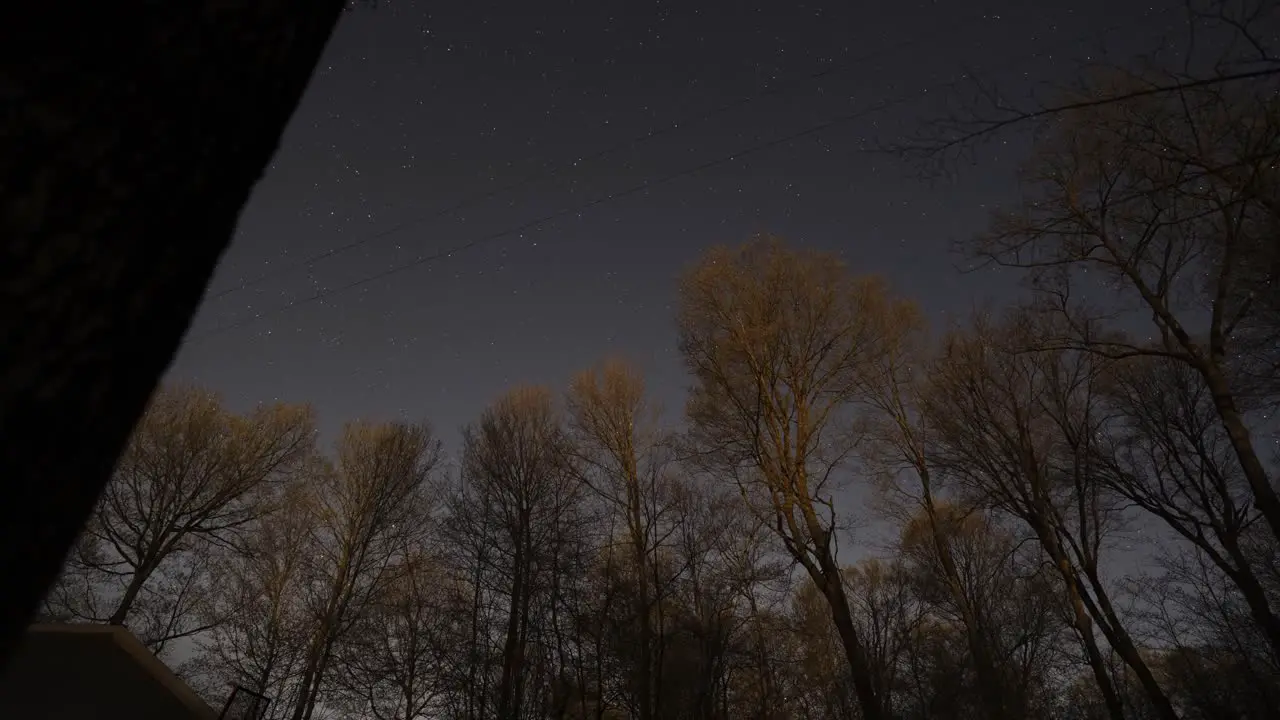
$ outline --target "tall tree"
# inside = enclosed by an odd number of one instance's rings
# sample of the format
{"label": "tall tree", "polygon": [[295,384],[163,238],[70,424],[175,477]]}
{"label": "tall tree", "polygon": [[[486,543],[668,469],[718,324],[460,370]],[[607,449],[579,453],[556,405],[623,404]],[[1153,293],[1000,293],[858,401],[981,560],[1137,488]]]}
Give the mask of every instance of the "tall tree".
{"label": "tall tree", "polygon": [[989,507],[1020,519],[1033,533],[1064,584],[1075,628],[1113,718],[1124,718],[1121,694],[1113,687],[1105,658],[1094,637],[1095,626],[1134,674],[1162,719],[1175,720],[1178,716],[1142,652],[1123,621],[1102,573],[1102,560],[1109,538],[1121,520],[1119,509],[1098,479],[1091,451],[1104,428],[1097,374],[1098,361],[1086,352],[1024,350],[1031,340],[1051,331],[1016,314],[1002,325],[979,320],[970,334],[951,338],[944,356],[938,360],[926,409],[936,440],[935,462]]}
{"label": "tall tree", "polygon": [[1113,368],[1106,392],[1116,416],[1105,437],[1111,441],[1099,448],[1099,476],[1112,490],[1160,520],[1197,553],[1210,561],[1239,592],[1273,656],[1280,662],[1280,607],[1272,605],[1280,599],[1268,597],[1265,577],[1268,559],[1280,544],[1260,523],[1260,517],[1231,446],[1217,418],[1209,391],[1198,374],[1185,365],[1161,357],[1126,362]]}
{"label": "tall tree", "polygon": [[900,305],[878,282],[854,278],[833,256],[787,250],[776,240],[765,238],[738,249],[715,248],[684,276],[680,292],[679,327],[681,352],[695,380],[687,410],[698,460],[737,482],[747,503],[776,533],[790,557],[805,570],[826,599],[842,641],[864,716],[869,720],[885,717],[884,701],[876,691],[866,650],[852,617],[836,549],[838,526],[833,494],[854,449],[853,409],[867,361],[883,347],[878,318]]}
{"label": "tall tree", "polygon": [[1150,617],[1156,636],[1168,650],[1156,656],[1172,694],[1178,700],[1186,718],[1263,718],[1273,715],[1280,702],[1280,661],[1272,654],[1262,629],[1253,622],[1252,611],[1230,579],[1203,553],[1178,552],[1162,558],[1162,572],[1154,575],[1147,584],[1146,600],[1156,607]]}
{"label": "tall tree", "polygon": [[266,697],[267,707],[263,720],[284,720],[292,710],[313,624],[305,602],[305,571],[314,519],[304,473],[285,489],[278,511],[254,524],[245,544],[245,553],[222,555],[218,581],[201,600],[200,611],[210,630],[195,637],[197,654],[181,669],[214,705],[224,699],[230,687],[241,686]]}
{"label": "tall tree", "polygon": [[[903,527],[899,550],[903,573],[910,577],[918,600],[926,604],[930,620],[937,623],[922,633],[924,656],[931,641],[953,633],[965,641],[968,658],[962,654],[957,658],[964,666],[973,663],[973,683],[963,680],[951,686],[958,691],[951,704],[966,705],[985,718],[997,712],[1018,713],[1017,717],[1045,717],[1053,693],[1050,679],[1055,669],[1055,647],[1063,641],[1056,587],[1041,563],[1042,553],[1027,550],[1031,547],[981,508],[939,502],[931,516],[921,511]],[[979,643],[990,665],[987,676],[976,666],[974,644]],[[1001,699],[993,712],[990,683],[995,683]],[[928,687],[930,697],[946,695]]]}
{"label": "tall tree", "polygon": [[583,481],[617,518],[623,532],[626,560],[630,569],[630,585],[636,634],[634,646],[637,719],[647,720],[662,716],[657,704],[662,696],[654,613],[668,581],[655,556],[675,530],[670,521],[679,492],[668,472],[671,458],[666,436],[658,429],[656,414],[646,397],[643,380],[637,372],[620,361],[611,361],[575,376],[568,395],[577,468]]}
{"label": "tall tree", "polygon": [[403,560],[404,549],[425,532],[431,494],[430,478],[439,460],[439,445],[427,425],[348,423],[336,444],[335,458],[316,461],[308,486],[308,507],[312,515],[303,570],[303,597],[309,621],[304,659],[299,668],[290,720],[309,720],[321,700],[339,646],[395,576],[396,565]]}
{"label": "tall tree", "polygon": [[905,662],[911,651],[911,643],[926,619],[927,607],[914,592],[908,575],[897,560],[887,562],[872,558],[847,567],[844,574],[852,602],[853,617],[868,648],[875,685],[891,717],[899,715]]}
{"label": "tall tree", "polygon": [[913,307],[905,306],[880,318],[883,349],[871,358],[864,373],[861,400],[868,406],[867,441],[859,453],[880,476],[886,513],[924,533],[917,536],[929,539],[938,572],[963,628],[986,714],[994,720],[1025,717],[1025,709],[1018,704],[1018,693],[1008,688],[989,638],[991,630],[980,599],[971,595],[954,552],[951,533],[956,523],[950,515],[963,509],[948,506],[943,474],[936,472],[930,456],[928,422],[919,407],[927,382],[930,349],[922,320]]}
{"label": "tall tree", "polygon": [[[546,389],[533,387],[511,390],[484,412],[478,422],[464,430],[461,486],[452,503],[451,525],[483,539],[487,567],[479,567],[478,585],[487,585],[491,594],[504,600],[497,640],[501,657],[493,710],[499,720],[521,719],[530,694],[531,636],[537,636],[541,619],[533,614],[547,594],[554,569],[548,550],[557,546],[557,540],[571,530],[565,523],[580,500],[578,484],[569,469],[566,441],[561,420]],[[476,640],[487,644],[488,636]]]}
{"label": "tall tree", "polygon": [[[1114,359],[1165,358],[1186,366],[1200,378],[1261,515],[1276,536],[1280,538],[1280,498],[1250,427],[1250,411],[1274,401],[1254,379],[1273,351],[1280,326],[1270,325],[1265,310],[1274,298],[1276,275],[1258,261],[1274,258],[1276,220],[1280,217],[1272,168],[1280,157],[1280,101],[1273,85],[1202,88],[1064,114],[1044,136],[1029,167],[1026,197],[1020,208],[997,215],[990,231],[963,246],[976,259],[1026,269],[1043,309],[1061,317],[1057,333],[1039,345],[1078,348]],[[1117,334],[1116,304],[1131,327],[1145,316],[1151,322],[1128,338]],[[1251,336],[1246,343],[1236,334],[1246,327]]]}
{"label": "tall tree", "polygon": [[366,713],[376,720],[417,720],[436,717],[455,678],[449,667],[456,658],[455,641],[461,637],[458,610],[443,563],[428,543],[415,542],[405,547],[390,571],[390,577],[337,648],[333,679],[339,704],[356,714]]}
{"label": "tall tree", "polygon": [[204,624],[193,624],[196,598],[184,590],[205,571],[209,554],[225,550],[240,551],[243,530],[273,509],[280,483],[296,470],[313,447],[314,433],[311,409],[301,406],[274,405],[261,407],[244,416],[226,410],[216,395],[193,387],[165,387],[156,394],[135,431],[59,583],[46,603],[55,614],[66,613],[83,620],[128,626],[154,649],[160,650],[166,642],[198,632]]}

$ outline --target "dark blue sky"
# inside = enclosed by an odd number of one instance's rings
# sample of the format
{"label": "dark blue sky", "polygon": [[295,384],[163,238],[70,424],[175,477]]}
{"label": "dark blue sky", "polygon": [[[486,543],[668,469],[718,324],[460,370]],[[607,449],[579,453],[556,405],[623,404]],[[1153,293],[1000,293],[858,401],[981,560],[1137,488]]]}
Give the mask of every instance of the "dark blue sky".
{"label": "dark blue sky", "polygon": [[[654,393],[678,413],[685,381],[675,349],[672,306],[676,274],[711,244],[743,242],[756,232],[774,232],[797,244],[840,251],[856,272],[882,274],[939,320],[967,314],[977,298],[1008,296],[1015,279],[992,273],[961,276],[946,251],[952,240],[981,230],[990,207],[1013,198],[1015,164],[1024,148],[1016,136],[991,144],[956,182],[927,184],[899,160],[868,151],[938,113],[945,89],[968,68],[1003,82],[1011,97],[1028,92],[1036,82],[1063,80],[1077,60],[1096,55],[1105,33],[1109,52],[1124,57],[1179,26],[1181,3],[1120,0],[857,3],[725,2],[384,2],[344,17],[275,159],[256,191],[169,377],[218,389],[237,408],[275,399],[314,403],[328,431],[349,419],[427,418],[447,439],[506,388],[522,382],[562,386],[571,374],[612,353],[628,357],[646,370]],[[575,207],[888,101],[893,107],[576,212]],[[466,250],[313,302],[305,299],[445,249],[484,240]],[[579,158],[579,165],[428,221],[411,222]],[[678,122],[688,125],[598,159],[592,155]],[[359,247],[289,271],[280,269],[362,239]],[[499,233],[568,209],[552,223],[497,237]],[[709,111],[763,92],[765,97],[705,119]]]}

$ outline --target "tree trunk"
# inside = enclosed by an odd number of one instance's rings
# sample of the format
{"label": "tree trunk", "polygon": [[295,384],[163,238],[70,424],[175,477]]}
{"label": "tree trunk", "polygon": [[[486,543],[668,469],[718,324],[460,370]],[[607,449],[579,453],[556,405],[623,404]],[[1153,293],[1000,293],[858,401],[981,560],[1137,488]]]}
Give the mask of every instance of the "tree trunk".
{"label": "tree trunk", "polygon": [[[526,706],[530,704],[531,697],[527,689],[531,673],[526,668],[529,664],[528,656],[530,619],[532,600],[532,594],[529,584],[530,580],[526,580],[526,588],[521,597],[520,621],[518,628],[518,647],[517,662],[512,695],[511,717],[516,720],[525,716]],[[533,675],[535,693],[540,693],[545,686],[542,673]],[[540,670],[545,668],[544,656],[538,654],[535,658],[535,669]]]}
{"label": "tree trunk", "polygon": [[870,664],[852,619],[852,614],[844,587],[842,574],[829,552],[822,552],[819,556],[819,561],[824,577],[816,578],[827,601],[852,673],[852,678],[861,708],[864,720],[886,720],[886,715],[873,683]]}
{"label": "tree trunk", "polygon": [[936,509],[931,491],[927,467],[921,457],[917,465],[924,487],[924,506],[930,527],[931,537],[950,591],[960,611],[974,665],[980,696],[991,720],[1004,720],[1008,717],[1019,717],[1018,709],[1009,709],[1003,673],[999,669],[988,644],[979,617],[979,610],[973,606],[965,592],[950,544],[939,528]]}
{"label": "tree trunk", "polygon": [[1071,605],[1073,624],[1085,648],[1087,660],[1097,685],[1102,695],[1111,720],[1124,720],[1125,715],[1123,703],[1113,683],[1104,657],[1093,633],[1093,622],[1082,602],[1078,585],[1074,578],[1064,578],[1068,589],[1068,599]]}
{"label": "tree trunk", "polygon": [[356,572],[350,569],[353,563],[348,551],[344,551],[344,556],[340,559],[338,571],[331,583],[323,612],[316,627],[307,651],[306,660],[299,684],[300,690],[290,716],[290,720],[309,720],[319,693],[330,651],[342,619],[343,608],[347,602],[342,598],[349,590],[350,574]]}
{"label": "tree trunk", "polygon": [[636,650],[636,671],[638,720],[653,720],[655,690],[653,678],[653,623],[650,615],[651,603],[648,573],[647,538],[644,528],[640,493],[637,480],[634,475],[628,478],[628,510],[632,549],[632,561],[636,582],[636,594],[633,600],[633,609],[638,625],[638,646]]}
{"label": "tree trunk", "polygon": [[343,7],[343,0],[195,0],[175,3],[93,3],[69,11],[52,3],[32,3],[0,24],[0,101],[8,110],[0,121],[0,238],[0,334],[5,344],[0,364],[0,471],[5,480],[6,500],[0,507],[0,574],[7,582],[0,599],[0,662],[7,659],[89,515],[149,397],[174,354],[250,192],[276,148]]}
{"label": "tree trunk", "polygon": [[1179,720],[1179,716],[1144,658],[1117,615],[1095,569],[1089,567],[1087,574],[1102,616],[1099,620],[1104,621],[1101,625],[1104,635],[1114,650],[1134,672],[1147,695],[1157,715],[1164,720]]}
{"label": "tree trunk", "polygon": [[1272,654],[1276,661],[1280,663],[1280,619],[1272,610],[1266,591],[1251,568],[1249,560],[1239,546],[1235,537],[1227,537],[1223,542],[1225,548],[1235,565],[1234,569],[1223,567],[1224,572],[1234,583],[1250,610],[1250,614],[1266,636],[1271,648]]}
{"label": "tree trunk", "polygon": [[523,597],[525,590],[525,556],[523,538],[521,538],[514,557],[513,576],[503,651],[503,662],[499,684],[496,711],[498,720],[513,720],[516,716],[515,709],[519,701],[515,696],[521,666],[520,625]]}
{"label": "tree trunk", "polygon": [[1251,489],[1256,506],[1268,524],[1275,538],[1280,539],[1280,497],[1272,484],[1252,442],[1252,437],[1236,405],[1234,396],[1220,370],[1214,365],[1203,363],[1200,370],[1210,391],[1213,403]]}
{"label": "tree trunk", "polygon": [[[481,653],[479,640],[480,632],[480,616],[482,601],[482,574],[485,554],[481,550],[477,557],[473,579],[470,639],[467,668],[467,690],[466,703],[468,720],[477,720],[484,715],[483,691],[480,687],[481,682],[476,671],[481,665]],[[484,653],[485,666],[487,670],[488,653]]]}
{"label": "tree trunk", "polygon": [[1112,687],[1105,665],[1092,634],[1093,622],[1097,624],[1112,649],[1136,675],[1148,698],[1156,715],[1164,720],[1179,720],[1179,716],[1112,608],[1107,594],[1095,572],[1085,571],[1094,593],[1094,599],[1090,598],[1081,586],[1080,571],[1068,558],[1053,530],[1039,519],[1032,524],[1042,546],[1054,564],[1067,587],[1068,595],[1076,619],[1075,623],[1088,652],[1090,663],[1113,718],[1123,717],[1123,710],[1118,695]]}
{"label": "tree trunk", "polygon": [[125,626],[129,614],[149,574],[139,571],[134,573],[115,610],[109,618],[108,624],[121,626]]}
{"label": "tree trunk", "polygon": [[294,706],[290,714],[290,720],[304,720],[312,700],[318,691],[319,680],[318,676],[319,656],[321,640],[319,636],[330,632],[327,619],[316,631],[317,635],[306,656],[306,663],[300,677],[298,694],[295,699]]}

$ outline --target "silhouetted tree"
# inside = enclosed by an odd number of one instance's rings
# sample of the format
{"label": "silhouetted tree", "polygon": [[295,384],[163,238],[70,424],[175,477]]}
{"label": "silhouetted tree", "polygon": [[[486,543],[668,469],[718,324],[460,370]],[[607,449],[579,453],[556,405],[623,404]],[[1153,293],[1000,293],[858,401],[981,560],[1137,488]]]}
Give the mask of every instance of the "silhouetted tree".
{"label": "silhouetted tree", "polygon": [[[980,145],[1018,130],[1051,124],[1064,116],[1081,111],[1106,110],[1144,100],[1164,101],[1188,92],[1213,92],[1250,83],[1273,84],[1280,81],[1280,54],[1273,31],[1280,5],[1273,0],[1186,0],[1185,33],[1170,33],[1138,59],[1080,61],[1074,90],[1042,100],[1039,93],[1028,93],[1023,97],[1012,95],[987,78],[967,73],[945,94],[951,113],[929,121],[906,137],[887,144],[886,149],[923,164],[924,170],[944,169],[961,159],[969,159]],[[1128,81],[1119,86],[1107,80],[1119,76]]]}
{"label": "silhouetted tree", "polygon": [[198,606],[200,616],[210,629],[197,637],[195,657],[181,668],[214,707],[218,706],[236,684],[271,698],[264,720],[283,720],[292,710],[298,688],[297,682],[313,627],[306,603],[305,575],[314,516],[310,511],[306,479],[310,476],[305,473],[286,487],[277,511],[255,523],[246,537],[243,554],[226,554],[220,558],[219,582],[210,586]]}
{"label": "silhouetted tree", "polygon": [[167,642],[202,631],[208,624],[196,622],[193,612],[199,594],[206,592],[211,556],[222,551],[240,552],[243,530],[273,509],[279,486],[310,452],[314,433],[310,409],[283,405],[265,406],[243,416],[227,411],[215,395],[195,388],[171,387],[159,390],[134,433],[84,533],[70,557],[62,578],[46,602],[51,612],[86,621],[127,625],[154,650],[161,651]]}
{"label": "silhouetted tree", "polygon": [[713,249],[684,277],[680,292],[680,348],[695,381],[687,409],[700,462],[738,483],[750,507],[775,531],[792,559],[802,566],[830,604],[833,620],[840,633],[864,715],[870,720],[884,718],[884,700],[877,692],[864,645],[853,622],[836,552],[836,515],[832,495],[853,451],[851,412],[866,365],[882,346],[880,317],[898,305],[877,282],[853,278],[832,256],[787,251],[778,241],[763,240],[737,250]]}
{"label": "silhouetted tree", "polygon": [[569,391],[569,403],[579,477],[607,507],[606,512],[616,514],[626,548],[622,553],[630,570],[628,584],[636,633],[633,643],[636,686],[633,691],[639,720],[661,717],[660,700],[662,696],[659,638],[655,632],[655,616],[671,579],[655,560],[659,550],[673,534],[674,503],[679,499],[679,489],[669,471],[672,457],[666,439],[648,402],[641,377],[625,364],[615,361],[576,376]]}
{"label": "silhouetted tree", "polygon": [[390,577],[337,647],[333,672],[339,703],[358,716],[366,713],[377,720],[413,720],[436,717],[455,678],[449,667],[459,659],[455,653],[464,634],[449,578],[442,560],[428,542],[412,541],[403,548],[389,570]]}
{"label": "silhouetted tree", "polygon": [[[532,667],[545,618],[534,614],[548,596],[556,569],[552,550],[572,530],[568,523],[581,499],[579,484],[571,471],[565,430],[547,389],[533,387],[513,389],[483,413],[479,421],[464,431],[461,484],[451,506],[450,524],[483,540],[486,562],[477,568],[477,587],[484,590],[476,599],[483,602],[501,601],[500,628],[477,627],[475,643],[482,646],[494,641],[501,649],[496,687],[492,688],[493,712],[499,720],[516,720],[523,717],[530,704],[530,696],[544,689],[533,683]],[[489,694],[487,684],[470,688],[472,693]]]}
{"label": "silhouetted tree", "polygon": [[305,655],[297,674],[297,688],[289,717],[293,720],[309,720],[325,693],[327,676],[333,668],[338,648],[394,581],[405,558],[404,553],[425,530],[431,494],[430,477],[439,459],[439,445],[426,425],[348,423],[336,444],[334,460],[322,459],[313,464],[308,482],[306,504],[311,517],[303,567],[302,594],[308,620]]}
{"label": "silhouetted tree", "polygon": [[1275,555],[1276,539],[1262,525],[1249,488],[1200,376],[1183,364],[1159,357],[1123,363],[1116,367],[1108,392],[1117,417],[1105,436],[1114,441],[1099,448],[1100,476],[1115,492],[1157,518],[1218,569],[1241,596],[1273,657],[1280,661],[1280,619],[1264,584],[1267,560]]}
{"label": "silhouetted tree", "polygon": [[1064,583],[1075,627],[1113,718],[1125,716],[1120,695],[1112,686],[1105,658],[1094,637],[1095,627],[1134,673],[1162,719],[1175,720],[1177,714],[1119,614],[1102,574],[1101,563],[1109,535],[1117,529],[1121,513],[1100,481],[1090,452],[1103,428],[1103,413],[1095,380],[1098,362],[1090,353],[1067,351],[1024,351],[1030,340],[1052,330],[1015,316],[1000,326],[980,320],[972,333],[951,338],[935,372],[926,412],[935,431],[937,464],[967,488],[972,497],[1021,520],[1030,529]]}
{"label": "silhouetted tree", "polygon": [[[1249,414],[1265,396],[1255,377],[1275,350],[1258,336],[1276,338],[1280,327],[1268,324],[1266,309],[1274,300],[1277,267],[1259,261],[1274,259],[1277,212],[1273,166],[1280,157],[1280,102],[1272,88],[1212,87],[1063,114],[1042,140],[1028,169],[1027,192],[1021,207],[998,214],[989,232],[964,246],[974,258],[1027,270],[1041,310],[1061,317],[1053,336],[1039,339],[1039,347],[1073,347],[1115,359],[1164,358],[1186,366],[1200,379],[1262,518],[1280,538],[1280,496],[1272,483],[1250,427]],[[1146,338],[1119,335],[1101,300],[1112,306],[1131,307],[1151,320]],[[1238,345],[1237,331],[1247,326],[1253,337]]]}

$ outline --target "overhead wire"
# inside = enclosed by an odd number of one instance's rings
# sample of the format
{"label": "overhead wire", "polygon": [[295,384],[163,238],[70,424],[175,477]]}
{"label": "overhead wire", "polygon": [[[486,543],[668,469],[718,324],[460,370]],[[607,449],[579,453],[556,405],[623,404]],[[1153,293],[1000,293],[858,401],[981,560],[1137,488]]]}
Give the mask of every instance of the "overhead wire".
{"label": "overhead wire", "polygon": [[[726,155],[649,180],[580,204],[570,206],[503,230],[474,238],[441,250],[418,257],[338,286],[324,289],[274,308],[188,337],[183,345],[198,344],[216,336],[266,320],[305,305],[335,297],[409,270],[442,260],[502,238],[532,230],[555,220],[625,197],[630,196],[787,143],[810,136],[916,99],[920,95],[910,94],[879,102],[859,110],[843,114],[795,132],[784,134]],[[379,237],[383,237],[416,222],[412,221],[386,231],[322,253],[287,269],[303,266],[359,246]],[[1123,24],[1116,24],[1103,31],[1110,32],[1121,28]],[[765,95],[756,95],[738,105],[743,105]],[[616,150],[616,146],[593,157],[606,155]],[[218,296],[229,294],[239,288],[222,291]],[[676,128],[674,124],[660,133],[664,133]],[[1010,59],[1021,57],[1022,53],[1012,54]],[[440,214],[452,213],[454,206]],[[491,191],[494,196],[504,190]],[[255,284],[261,279],[243,285]],[[927,94],[928,87],[920,94]],[[947,83],[937,83],[941,87]]]}
{"label": "overhead wire", "polygon": [[915,96],[903,96],[892,100],[882,101],[854,112],[844,114],[796,132],[788,133],[697,165],[685,168],[652,180],[646,180],[618,191],[604,195],[584,203],[573,205],[506,229],[463,242],[446,249],[418,257],[337,287],[325,289],[265,312],[256,314],[243,320],[219,326],[191,338],[187,342],[198,342],[270,318],[298,307],[340,295],[378,281],[505,237],[531,230],[554,220],[663,185],[783,144],[807,137],[911,100]]}
{"label": "overhead wire", "polygon": [[[818,71],[799,78],[792,82],[770,87],[753,94],[718,106],[700,115],[679,119],[641,135],[627,139],[593,153],[527,175],[513,182],[463,198],[447,206],[413,217],[371,234],[320,252],[293,263],[280,266],[225,288],[207,293],[206,302],[218,300],[289,272],[312,265],[397,234],[409,228],[450,215],[477,204],[485,202],[541,181],[553,179],[563,173],[627,149],[635,148],[680,130],[703,123],[766,98],[793,92],[810,82],[851,70],[864,63],[890,56],[931,39],[932,33],[914,37],[875,51],[837,61]],[[971,18],[959,27],[978,22],[982,18]],[[955,33],[956,25],[943,28],[948,33]]]}

